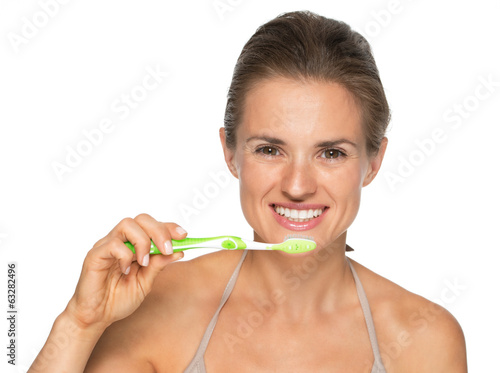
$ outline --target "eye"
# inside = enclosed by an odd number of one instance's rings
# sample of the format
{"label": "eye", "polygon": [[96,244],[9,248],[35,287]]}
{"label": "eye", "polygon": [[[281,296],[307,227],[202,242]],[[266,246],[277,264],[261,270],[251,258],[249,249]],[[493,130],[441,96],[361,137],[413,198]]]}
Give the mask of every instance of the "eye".
{"label": "eye", "polygon": [[257,149],[256,150],[257,153],[260,153],[266,156],[275,156],[280,154],[277,148],[270,146],[263,146]]}
{"label": "eye", "polygon": [[340,158],[345,156],[345,153],[337,149],[325,149],[322,154],[325,154],[324,158],[329,159],[333,159]]}

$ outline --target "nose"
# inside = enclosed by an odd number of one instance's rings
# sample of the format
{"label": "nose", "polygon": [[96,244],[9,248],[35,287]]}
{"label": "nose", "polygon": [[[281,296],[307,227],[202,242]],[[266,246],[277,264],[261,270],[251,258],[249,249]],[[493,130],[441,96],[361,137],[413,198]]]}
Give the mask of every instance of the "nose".
{"label": "nose", "polygon": [[281,188],[284,195],[291,200],[305,200],[316,192],[317,188],[317,182],[313,167],[307,162],[300,162],[292,162],[284,167],[282,178]]}

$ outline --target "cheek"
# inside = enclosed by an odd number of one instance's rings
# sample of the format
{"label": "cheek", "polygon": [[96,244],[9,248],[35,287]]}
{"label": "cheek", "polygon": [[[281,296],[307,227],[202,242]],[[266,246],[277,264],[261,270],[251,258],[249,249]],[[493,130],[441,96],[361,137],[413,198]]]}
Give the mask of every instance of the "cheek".
{"label": "cheek", "polygon": [[241,157],[240,162],[239,174],[240,184],[240,197],[242,198],[242,202],[253,202],[258,199],[261,199],[264,195],[271,187],[272,183],[271,173],[265,165],[261,163],[246,159],[245,157]]}
{"label": "cheek", "polygon": [[325,172],[322,179],[325,180],[325,186],[331,195],[339,202],[343,200],[359,199],[361,194],[363,178],[363,173],[361,165],[354,161],[353,163],[328,172]]}
{"label": "cheek", "polygon": [[354,192],[361,190],[363,183],[363,171],[361,165],[357,162],[353,162],[349,164],[343,165],[337,169],[325,172],[322,176],[328,180],[328,185],[332,185],[333,189],[337,190],[343,194]]}

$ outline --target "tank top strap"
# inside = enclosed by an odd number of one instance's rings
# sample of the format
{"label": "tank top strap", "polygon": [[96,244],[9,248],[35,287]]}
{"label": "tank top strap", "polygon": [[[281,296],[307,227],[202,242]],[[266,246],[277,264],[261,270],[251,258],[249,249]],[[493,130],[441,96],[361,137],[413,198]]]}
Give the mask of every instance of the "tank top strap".
{"label": "tank top strap", "polygon": [[354,278],[358,296],[360,303],[365,319],[366,324],[368,331],[369,337],[371,344],[374,357],[374,364],[371,373],[387,373],[383,364],[378,343],[372,315],[366,294],[357,273],[348,257],[345,257],[351,269]]}
{"label": "tank top strap", "polygon": [[205,332],[193,359],[184,372],[185,373],[204,373],[206,372],[203,358],[210,339],[218,319],[219,313],[229,297],[234,287],[244,260],[247,254],[248,250],[244,250],[238,264],[228,282],[224,291],[218,308],[212,318]]}

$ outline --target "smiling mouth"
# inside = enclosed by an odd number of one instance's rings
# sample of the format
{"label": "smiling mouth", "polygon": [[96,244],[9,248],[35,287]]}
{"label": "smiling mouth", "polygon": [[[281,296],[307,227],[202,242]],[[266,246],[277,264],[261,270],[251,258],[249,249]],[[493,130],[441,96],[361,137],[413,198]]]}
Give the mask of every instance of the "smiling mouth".
{"label": "smiling mouth", "polygon": [[293,209],[275,204],[271,204],[272,207],[276,213],[284,217],[288,220],[295,222],[305,222],[310,221],[319,217],[329,207],[325,206],[321,208],[313,209]]}

